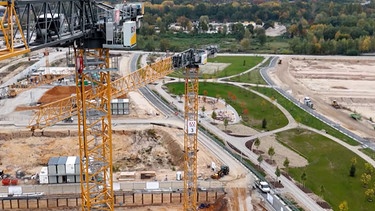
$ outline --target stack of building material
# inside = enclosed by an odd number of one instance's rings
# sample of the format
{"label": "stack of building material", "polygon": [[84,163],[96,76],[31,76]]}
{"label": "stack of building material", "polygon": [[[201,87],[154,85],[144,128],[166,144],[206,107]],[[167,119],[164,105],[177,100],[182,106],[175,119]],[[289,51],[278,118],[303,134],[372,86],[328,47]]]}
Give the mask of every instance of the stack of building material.
{"label": "stack of building material", "polygon": [[125,115],[129,114],[129,99],[112,99],[111,102],[111,114],[114,115]]}
{"label": "stack of building material", "polygon": [[51,157],[48,163],[48,180],[49,184],[53,184],[57,183],[58,179],[56,178],[58,177],[57,174],[57,166],[59,158],[60,157]]}
{"label": "stack of building material", "polygon": [[79,157],[75,156],[63,156],[59,157],[51,157],[48,163],[47,171],[48,176],[48,180],[47,180],[49,184],[64,183],[79,183],[80,181],[80,176]]}

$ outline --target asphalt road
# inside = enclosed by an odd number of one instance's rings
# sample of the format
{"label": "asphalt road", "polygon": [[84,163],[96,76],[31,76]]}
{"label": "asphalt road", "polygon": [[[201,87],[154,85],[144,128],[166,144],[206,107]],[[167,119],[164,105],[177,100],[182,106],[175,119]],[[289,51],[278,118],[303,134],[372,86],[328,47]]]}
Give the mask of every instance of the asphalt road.
{"label": "asphalt road", "polygon": [[[229,166],[233,169],[235,163],[239,164],[239,161],[232,157],[227,151],[216,144],[211,138],[204,134],[205,133],[200,132],[198,138],[200,143],[208,149],[218,158],[224,163]],[[145,96],[148,101],[153,104],[168,117],[172,117],[173,119],[177,119],[175,118],[173,109],[169,103],[168,105],[157,96],[153,93],[146,87],[140,89],[141,93]],[[266,201],[273,207],[269,209],[282,210],[287,210],[289,209],[281,199],[277,195],[274,191],[271,193],[263,196]],[[167,97],[163,92],[162,97],[169,100],[167,101],[173,103],[181,112],[183,109],[183,104],[178,103],[175,99],[168,99],[169,94]],[[212,128],[218,129],[203,119],[201,122],[204,127],[209,128],[212,132]],[[131,69],[134,71],[137,58],[138,58],[139,54],[136,54],[133,58],[131,64],[132,65]],[[222,138],[224,134],[220,131],[219,133],[213,133]],[[231,137],[226,137],[227,142]],[[159,88],[158,93],[161,94],[161,90]],[[179,117],[180,121],[182,121],[182,117]],[[252,178],[256,178],[254,174]],[[252,183],[249,187],[250,188],[252,187]],[[247,168],[246,170],[248,173],[249,171]],[[242,169],[244,167],[241,165]]]}

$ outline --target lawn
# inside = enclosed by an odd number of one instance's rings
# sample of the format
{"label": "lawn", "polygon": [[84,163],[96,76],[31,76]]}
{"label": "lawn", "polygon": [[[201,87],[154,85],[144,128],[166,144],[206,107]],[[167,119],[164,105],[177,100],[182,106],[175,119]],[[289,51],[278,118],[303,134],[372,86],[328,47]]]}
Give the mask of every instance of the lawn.
{"label": "lawn", "polygon": [[354,146],[359,145],[355,140],[345,135],[328,125],[322,122],[300,108],[298,107],[293,103],[282,96],[276,91],[274,89],[259,87],[250,87],[254,90],[266,95],[271,98],[276,99],[279,104],[288,110],[293,117],[296,121],[308,126],[309,126],[318,130],[324,130],[328,133],[337,138],[349,144]]}
{"label": "lawn", "polygon": [[218,73],[217,73],[216,77],[219,78],[238,74],[243,72],[252,68],[264,60],[264,57],[258,56],[216,56],[218,57],[208,59],[208,62],[213,63],[229,63],[230,65],[228,66],[223,70]]}
{"label": "lawn", "polygon": [[258,67],[247,73],[242,75],[233,77],[225,80],[227,81],[238,82],[256,84],[267,84],[262,77],[260,73],[260,69],[263,67],[267,67],[269,64],[271,60],[271,58],[268,58],[268,60]]}
{"label": "lawn", "polygon": [[[348,201],[349,210],[363,211],[368,210],[375,210],[375,204],[366,200],[364,193],[366,189],[363,187],[360,179],[365,170],[364,165],[365,161],[354,153],[333,141],[325,137],[307,130],[299,129],[288,130],[277,134],[277,139],[285,145],[289,146],[309,160],[309,166],[298,168],[290,168],[288,173],[296,180],[302,183],[301,178],[302,173],[305,172],[307,177],[304,185],[318,195],[323,195],[323,198],[331,205],[334,210],[339,210],[338,207],[342,201]],[[349,173],[351,165],[351,160],[355,157],[357,161],[355,177],[350,177]],[[323,194],[321,191],[322,184],[324,188]],[[374,179],[370,183],[372,187]]]}
{"label": "lawn", "polygon": [[[201,82],[199,85],[199,93],[201,96],[205,92],[207,92],[207,96],[223,98],[229,104],[235,108],[238,113],[242,116],[244,124],[258,130],[273,130],[285,126],[288,122],[286,118],[282,112],[274,105],[266,100],[253,93],[241,88],[234,86],[226,84],[221,84],[205,82]],[[166,85],[171,93],[178,95],[179,94],[184,93],[184,83],[170,83]],[[267,121],[266,128],[262,128],[263,119]]]}
{"label": "lawn", "polygon": [[[208,62],[211,63],[227,63],[231,64],[229,65],[223,70],[214,74],[201,74],[200,73],[199,78],[203,79],[218,78],[234,75],[241,73],[247,70],[252,68],[264,60],[264,57],[256,56],[218,56],[214,58],[208,58]],[[183,73],[181,70],[177,70],[170,74],[169,76],[173,77],[182,78],[184,77]]]}

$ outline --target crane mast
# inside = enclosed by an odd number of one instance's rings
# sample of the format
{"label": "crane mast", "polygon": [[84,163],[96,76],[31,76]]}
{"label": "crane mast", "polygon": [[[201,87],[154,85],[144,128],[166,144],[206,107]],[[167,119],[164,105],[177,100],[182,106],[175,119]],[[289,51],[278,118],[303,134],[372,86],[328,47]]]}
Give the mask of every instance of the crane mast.
{"label": "crane mast", "polygon": [[184,111],[185,126],[184,137],[184,202],[184,211],[192,211],[197,209],[197,154],[198,150],[197,145],[198,103],[198,94],[199,84],[198,75],[199,65],[190,65],[185,68],[185,93],[184,100],[185,98]]}
{"label": "crane mast", "polygon": [[[30,52],[30,48],[28,46],[24,33],[23,33],[21,24],[15,8],[15,1],[14,0],[10,1],[0,1],[0,5],[6,8],[1,18],[0,23],[0,28],[3,33],[4,41],[6,48],[0,50],[0,60],[5,59],[24,54]],[[16,46],[16,41],[17,36],[18,34],[21,39],[22,44],[21,48]]]}
{"label": "crane mast", "polygon": [[202,50],[189,49],[183,52],[177,54],[172,57],[173,61],[173,66],[176,68],[184,68],[183,72],[185,76],[184,117],[185,124],[184,127],[184,194],[183,207],[184,211],[192,211],[197,210],[197,164],[198,156],[197,158],[198,148],[198,106],[199,100],[198,96],[199,92],[199,81],[198,77],[199,73],[199,65],[207,64],[207,57],[210,55],[215,55],[217,51],[217,47],[212,46]]}
{"label": "crane mast", "polygon": [[[107,108],[110,108],[111,92],[111,81],[109,63],[109,49],[79,49],[75,51],[77,67],[76,84],[78,119],[78,126],[79,148],[81,161],[80,170],[81,174],[80,178],[82,205],[82,210],[113,210],[114,204],[113,192],[112,159],[112,142],[111,115]],[[92,96],[88,96],[87,89],[92,89]],[[92,85],[85,85],[88,81]]]}

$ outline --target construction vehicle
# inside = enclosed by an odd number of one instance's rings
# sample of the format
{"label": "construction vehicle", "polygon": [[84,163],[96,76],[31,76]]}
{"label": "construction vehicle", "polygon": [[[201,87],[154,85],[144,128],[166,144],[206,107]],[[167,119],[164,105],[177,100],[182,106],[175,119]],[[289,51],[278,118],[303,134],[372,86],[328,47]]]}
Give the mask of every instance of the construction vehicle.
{"label": "construction vehicle", "polygon": [[304,105],[305,105],[310,108],[313,109],[313,103],[310,98],[311,97],[304,97]]}
{"label": "construction vehicle", "polygon": [[336,100],[333,100],[331,104],[331,106],[335,108],[336,109],[341,109],[341,105],[338,104]]}
{"label": "construction vehicle", "polygon": [[49,84],[55,81],[58,81],[64,78],[69,77],[74,73],[70,71],[67,71],[66,74],[42,74],[38,76],[30,76],[29,78],[25,78],[16,82],[16,83],[7,86],[1,87],[0,88],[0,99],[7,98],[13,98],[17,96],[21,93],[28,90],[44,85]]}
{"label": "construction vehicle", "polygon": [[350,117],[355,120],[357,121],[361,120],[362,117],[361,114],[355,112],[355,113],[350,114]]}
{"label": "construction vehicle", "polygon": [[65,123],[73,123],[74,119],[73,121],[73,117],[69,117],[65,119],[62,121]]}
{"label": "construction vehicle", "polygon": [[229,174],[229,167],[225,165],[222,165],[219,171],[216,173],[212,175],[211,176],[212,179],[219,179]]}
{"label": "construction vehicle", "polygon": [[[23,12],[22,19],[17,16],[14,1],[0,1],[0,6],[7,8],[2,17],[7,27],[0,27],[3,32],[6,48],[0,51],[0,60],[9,58],[27,53],[33,50],[54,46],[74,46],[73,57],[70,53],[67,61],[74,61],[76,72],[75,77],[77,92],[76,97],[72,96],[40,107],[36,117],[32,119],[30,128],[34,130],[49,126],[77,114],[80,160],[82,210],[114,210],[112,163],[112,129],[110,107],[110,98],[127,93],[167,75],[178,68],[184,68],[185,74],[185,104],[184,167],[184,210],[197,210],[197,157],[198,79],[199,65],[207,62],[207,51],[203,51],[191,49],[156,62],[115,81],[111,80],[110,71],[117,70],[117,65],[112,60],[109,53],[109,49],[128,49],[136,45],[136,30],[140,25],[144,10],[142,3],[119,4],[115,6],[108,5],[91,0],[38,1],[30,0],[23,0],[17,1],[17,7]],[[21,39],[21,44],[16,44],[16,31]],[[91,89],[83,85],[85,81],[90,81]],[[21,26],[27,26],[24,33]]]}

